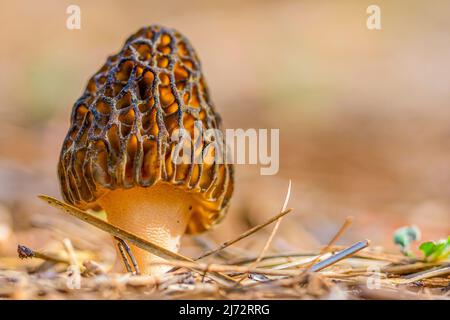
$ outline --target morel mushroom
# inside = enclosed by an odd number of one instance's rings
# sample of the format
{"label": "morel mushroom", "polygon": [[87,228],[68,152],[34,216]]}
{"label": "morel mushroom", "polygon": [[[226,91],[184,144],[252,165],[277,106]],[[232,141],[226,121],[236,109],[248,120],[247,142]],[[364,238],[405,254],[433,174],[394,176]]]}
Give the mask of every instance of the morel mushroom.
{"label": "morel mushroom", "polygon": [[[182,128],[193,138],[200,122],[203,129],[220,129],[220,118],[213,107],[197,55],[188,40],[175,30],[153,25],[141,29],[129,38],[119,53],[108,58],[105,64],[89,81],[83,95],[74,104],[71,116],[71,125],[62,147],[58,168],[60,186],[65,201],[82,209],[100,207],[105,210],[109,222],[172,251],[178,251],[181,236],[185,233],[193,234],[205,231],[215,225],[224,217],[233,189],[233,167],[222,158],[223,162],[217,161],[172,161],[177,154],[179,142],[171,136]],[[161,259],[135,246],[129,246],[142,273],[159,274],[168,268],[154,263]],[[191,144],[199,146],[192,154],[204,156],[221,152],[210,147],[213,141],[200,137],[201,143],[195,141]]]}

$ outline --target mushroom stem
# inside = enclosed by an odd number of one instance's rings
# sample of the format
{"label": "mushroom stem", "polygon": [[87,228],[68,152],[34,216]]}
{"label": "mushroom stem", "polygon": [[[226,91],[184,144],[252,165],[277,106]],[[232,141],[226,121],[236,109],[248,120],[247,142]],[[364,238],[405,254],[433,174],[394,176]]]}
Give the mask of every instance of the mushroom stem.
{"label": "mushroom stem", "polygon": [[[126,230],[142,238],[155,243],[169,250],[177,252],[180,245],[181,236],[184,234],[191,215],[192,201],[192,197],[182,190],[178,190],[173,186],[161,183],[147,188],[143,188],[119,189],[110,191],[98,200],[99,205],[106,211],[107,219],[110,223]],[[163,261],[163,259],[133,245],[129,245],[142,274],[158,275],[167,272],[171,267],[163,265],[156,265],[153,263]],[[121,269],[125,271],[123,263]]]}

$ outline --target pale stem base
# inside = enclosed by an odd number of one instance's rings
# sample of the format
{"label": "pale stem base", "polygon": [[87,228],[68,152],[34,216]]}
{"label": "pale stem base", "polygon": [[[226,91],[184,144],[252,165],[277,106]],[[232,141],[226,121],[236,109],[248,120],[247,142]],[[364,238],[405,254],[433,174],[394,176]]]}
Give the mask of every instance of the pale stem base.
{"label": "pale stem base", "polygon": [[[110,191],[98,201],[106,212],[108,221],[113,224],[149,241],[153,242],[171,251],[178,252],[181,238],[185,231],[191,215],[190,213],[192,206],[191,196],[183,191],[166,184],[158,184],[148,188],[137,187],[130,189],[123,189]],[[164,260],[150,253],[129,243],[132,252],[136,260],[142,274],[160,275],[172,268],[170,266],[158,265],[151,265],[153,263]],[[126,270],[121,261],[121,272]],[[118,253],[117,260],[122,259]]]}

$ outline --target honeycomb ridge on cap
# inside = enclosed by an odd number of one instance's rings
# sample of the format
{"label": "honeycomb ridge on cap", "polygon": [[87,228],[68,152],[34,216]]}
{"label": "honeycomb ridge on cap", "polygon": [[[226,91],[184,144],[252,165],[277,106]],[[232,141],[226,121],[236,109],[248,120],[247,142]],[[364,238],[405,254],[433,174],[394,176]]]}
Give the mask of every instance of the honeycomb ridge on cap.
{"label": "honeycomb ridge on cap", "polygon": [[[65,201],[81,208],[92,207],[97,199],[107,191],[119,188],[148,187],[160,182],[175,185],[195,195],[198,204],[193,209],[192,219],[188,226],[187,233],[197,233],[208,229],[224,217],[233,189],[233,165],[225,163],[188,163],[174,164],[172,160],[177,142],[170,139],[174,130],[185,129],[194,137],[195,121],[201,121],[203,129],[220,129],[221,121],[211,101],[198,57],[188,40],[175,30],[156,25],[152,25],[141,29],[128,38],[118,54],[110,56],[98,72],[91,77],[83,94],[75,103],[72,110],[70,126],[61,151],[58,169],[61,190]],[[204,140],[204,146],[194,150],[193,154],[206,151],[210,142]]]}

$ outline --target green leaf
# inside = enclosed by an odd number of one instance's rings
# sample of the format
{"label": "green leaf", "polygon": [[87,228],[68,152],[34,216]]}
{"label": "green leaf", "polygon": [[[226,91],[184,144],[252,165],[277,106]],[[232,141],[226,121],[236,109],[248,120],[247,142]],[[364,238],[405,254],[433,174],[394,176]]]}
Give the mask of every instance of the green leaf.
{"label": "green leaf", "polygon": [[436,242],[430,241],[422,243],[419,248],[423,253],[426,259],[430,261],[434,261],[438,260],[447,259],[450,255],[450,235],[447,239],[443,239]]}
{"label": "green leaf", "polygon": [[419,248],[423,253],[426,256],[424,257],[428,257],[434,252],[435,244],[433,242],[429,241],[427,242],[425,242],[420,245]]}

